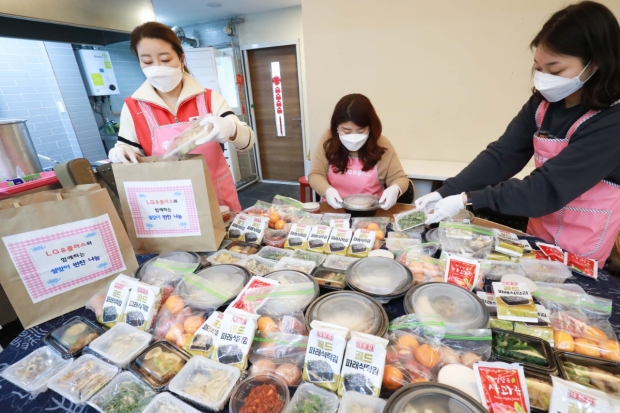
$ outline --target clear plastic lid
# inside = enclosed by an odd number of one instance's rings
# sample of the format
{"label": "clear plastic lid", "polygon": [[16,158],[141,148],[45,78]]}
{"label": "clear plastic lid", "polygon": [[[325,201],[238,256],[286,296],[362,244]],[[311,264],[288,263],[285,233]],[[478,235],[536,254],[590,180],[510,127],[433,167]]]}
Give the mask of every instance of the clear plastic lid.
{"label": "clear plastic lid", "polygon": [[66,398],[71,402],[79,405],[82,404],[106,385],[118,372],[118,368],[101,360],[93,355],[83,355],[72,363],[71,366],[55,375],[48,383],[48,387],[62,396]]}
{"label": "clear plastic lid", "polygon": [[163,389],[181,370],[185,365],[189,359],[187,355],[179,350],[173,345],[165,341],[158,341],[148,348],[133,361],[130,365],[130,369],[139,376],[154,389],[159,390]]}
{"label": "clear plastic lid", "polygon": [[329,222],[333,219],[345,219],[347,220],[351,219],[351,214],[345,213],[325,213],[321,216],[323,221],[327,221],[329,226]]}
{"label": "clear plastic lid", "polygon": [[236,264],[245,258],[247,258],[245,254],[236,253],[228,250],[220,250],[206,259],[213,265],[228,264]]}
{"label": "clear plastic lid", "polygon": [[274,247],[270,246],[266,246],[261,249],[256,255],[262,258],[268,259],[274,261],[278,261],[284,257],[288,257],[292,255],[293,251]]}
{"label": "clear plastic lid", "polygon": [[359,260],[359,258],[354,258],[348,257],[332,254],[333,255],[328,255],[322,265],[325,268],[342,271],[344,271],[353,263]]}
{"label": "clear plastic lid", "polygon": [[288,235],[288,231],[284,230],[272,230],[268,229],[265,233],[263,240],[265,243],[270,244],[268,243],[275,244],[284,243]]}
{"label": "clear plastic lid", "polygon": [[104,330],[89,320],[83,317],[75,317],[60,327],[50,333],[46,341],[64,355],[74,356],[80,352],[83,348],[102,334]]}
{"label": "clear plastic lid", "polygon": [[387,250],[381,249],[375,249],[377,250],[373,250],[368,253],[368,258],[377,257],[384,258],[392,260],[394,259],[394,254],[391,252]]}
{"label": "clear plastic lid", "polygon": [[316,265],[315,262],[296,259],[289,257],[284,257],[278,262],[274,268],[274,271],[283,270],[290,270],[299,271],[307,274],[311,274]]}
{"label": "clear plastic lid", "polygon": [[399,231],[403,231],[424,225],[427,218],[425,211],[416,209],[405,211],[394,215],[394,223],[395,229]]}
{"label": "clear plastic lid", "polygon": [[7,368],[1,372],[2,377],[17,386],[29,392],[35,396],[47,389],[47,383],[52,377],[66,368],[73,362],[73,359],[64,359],[54,350],[48,346],[43,346]]}
{"label": "clear plastic lid", "polygon": [[[284,411],[284,413],[294,413],[299,412],[314,411],[322,413],[328,413],[335,412],[339,404],[339,400],[337,395],[327,390],[310,383],[305,383],[300,385]],[[312,406],[322,406],[322,410],[312,407]],[[306,408],[309,404],[311,406],[307,410]]]}
{"label": "clear plastic lid", "polygon": [[298,271],[290,270],[280,270],[268,274],[265,278],[273,279],[278,281],[282,285],[303,283],[312,282],[312,279],[306,274]]}
{"label": "clear plastic lid", "polygon": [[350,195],[344,198],[342,204],[345,209],[360,211],[365,211],[377,209],[379,206],[379,198],[373,195],[367,194],[353,194],[355,195]]}
{"label": "clear plastic lid", "polygon": [[163,392],[156,395],[141,413],[200,413],[199,411],[167,392]]}
{"label": "clear plastic lid", "polygon": [[222,264],[204,269],[195,274],[201,278],[218,286],[220,290],[225,291],[230,298],[237,296],[249,280],[250,276],[246,270],[237,265]]}
{"label": "clear plastic lid", "polygon": [[427,242],[440,242],[439,235],[437,228],[431,228],[426,232],[425,237]]}
{"label": "clear plastic lid", "polygon": [[268,259],[262,258],[256,255],[251,255],[239,263],[239,264],[247,269],[251,274],[255,275],[264,276],[272,272],[276,264],[276,262]]}
{"label": "clear plastic lid", "polygon": [[319,285],[331,289],[335,289],[339,290],[346,287],[345,275],[345,271],[341,270],[337,270],[326,268],[318,268],[313,275]]}
{"label": "clear plastic lid", "polygon": [[234,387],[240,376],[240,370],[235,367],[226,365],[213,361],[201,356],[193,356],[182,371],[171,382],[169,387],[170,391],[178,395],[182,398],[203,407],[207,409],[218,411],[224,407],[229,398]]}
{"label": "clear plastic lid", "polygon": [[389,399],[384,412],[395,413],[430,412],[469,413],[487,413],[485,408],[469,396],[454,388],[449,386],[436,383],[420,383],[413,386],[408,386],[403,388],[397,392]]}
{"label": "clear plastic lid", "polygon": [[495,281],[499,281],[503,275],[509,274],[513,274],[524,275],[525,273],[522,267],[519,263],[489,260],[480,260],[480,269],[481,273],[485,278],[487,280]]}
{"label": "clear plastic lid", "polygon": [[382,413],[386,404],[386,400],[360,393],[356,391],[346,391],[340,402],[338,413],[362,412],[365,413]]}
{"label": "clear plastic lid", "polygon": [[442,316],[447,330],[466,329],[486,328],[488,323],[488,311],[482,302],[474,295],[470,292],[458,286],[445,283],[438,283],[432,283],[422,284],[415,288],[410,298],[410,303],[414,310],[415,314],[423,316]]}
{"label": "clear plastic lid", "polygon": [[228,250],[237,253],[246,255],[252,255],[257,253],[261,249],[259,245],[245,242],[235,241],[225,248]]}
{"label": "clear plastic lid", "polygon": [[545,261],[534,259],[523,259],[520,263],[524,271],[526,276],[534,281],[542,282],[561,283],[572,277],[572,272],[566,265],[560,262],[550,261]]}
{"label": "clear plastic lid", "polygon": [[307,322],[308,326],[314,319],[346,327],[350,330],[373,335],[382,335],[381,331],[385,329],[384,324],[387,318],[383,309],[378,303],[363,295],[358,293],[342,291],[325,295],[316,300],[310,308],[307,314]]}
{"label": "clear plastic lid", "polygon": [[137,411],[146,406],[151,397],[156,394],[153,390],[142,382],[131,372],[125,371],[116,376],[110,383],[88,401],[88,404],[98,410],[106,413],[129,412]]}
{"label": "clear plastic lid", "polygon": [[157,271],[157,267],[153,268],[153,265],[159,258],[179,263],[188,264],[196,264],[196,269],[201,263],[201,258],[196,254],[191,252],[179,251],[175,251],[161,254],[145,262],[143,266],[139,269],[139,273],[135,275],[138,279],[142,279],[145,275],[153,271]]}
{"label": "clear plastic lid", "polygon": [[314,262],[316,266],[320,266],[326,259],[326,255],[302,250],[295,250],[291,257],[296,259]]}
{"label": "clear plastic lid", "polygon": [[[258,374],[245,379],[236,387],[230,399],[229,407],[231,413],[239,413],[253,407],[262,406],[260,407],[269,406],[269,413],[279,413],[283,410],[290,400],[289,391],[286,382],[275,374]],[[265,400],[266,397],[270,397],[268,401]]]}
{"label": "clear plastic lid", "polygon": [[374,296],[390,296],[395,297],[399,295],[404,295],[413,282],[412,274],[408,269],[394,260],[382,257],[370,257],[356,262],[347,269],[346,274],[346,280],[348,285],[353,289]]}
{"label": "clear plastic lid", "polygon": [[89,348],[96,353],[106,359],[111,363],[121,368],[125,367],[131,360],[148,347],[152,338],[150,334],[125,323],[118,323],[108,331],[90,343]]}

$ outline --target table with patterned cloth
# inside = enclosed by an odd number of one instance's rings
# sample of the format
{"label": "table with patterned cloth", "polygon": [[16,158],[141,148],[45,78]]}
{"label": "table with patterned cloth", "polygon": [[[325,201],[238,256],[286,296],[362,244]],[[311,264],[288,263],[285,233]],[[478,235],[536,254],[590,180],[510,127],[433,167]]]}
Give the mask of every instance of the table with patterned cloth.
{"label": "table with patterned cloth", "polygon": [[[0,413],[43,412],[60,412],[77,413],[96,412],[96,410],[87,405],[77,406],[58,394],[50,390],[33,397],[27,392],[0,377]],[[24,331],[0,354],[0,371],[21,359],[36,349],[44,345],[42,339],[45,335],[75,316],[85,316],[95,321],[94,313],[83,308],[74,311]],[[600,270],[597,281],[576,275],[566,282],[578,284],[590,295],[610,298],[615,303],[610,321],[617,335],[620,331],[620,306],[616,304],[620,301],[620,279],[610,275],[606,270]],[[403,299],[399,298],[384,305],[390,320],[405,314]],[[139,264],[154,256],[153,255],[138,256]],[[223,411],[228,412],[228,406]]]}

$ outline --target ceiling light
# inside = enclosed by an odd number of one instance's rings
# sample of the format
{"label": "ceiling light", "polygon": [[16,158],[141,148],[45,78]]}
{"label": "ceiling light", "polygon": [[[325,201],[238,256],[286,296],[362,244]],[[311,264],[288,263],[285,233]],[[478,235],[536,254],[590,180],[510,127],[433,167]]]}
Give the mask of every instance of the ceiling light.
{"label": "ceiling light", "polygon": [[216,7],[221,7],[222,5],[221,3],[215,2],[209,2],[208,4],[207,2],[207,7],[218,8]]}

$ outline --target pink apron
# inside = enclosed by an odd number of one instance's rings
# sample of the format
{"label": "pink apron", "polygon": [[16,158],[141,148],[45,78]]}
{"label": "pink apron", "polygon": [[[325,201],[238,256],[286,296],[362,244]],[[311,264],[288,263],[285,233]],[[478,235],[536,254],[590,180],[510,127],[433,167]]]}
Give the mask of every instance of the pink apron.
{"label": "pink apron", "polygon": [[[194,149],[190,154],[202,154],[206,161],[217,196],[219,204],[228,206],[232,211],[241,212],[241,207],[232,175],[219,143],[214,141],[203,144]],[[149,105],[138,101],[138,103],[146,119],[150,132],[152,140],[152,156],[162,156],[165,152],[171,139],[189,127],[194,122],[180,122],[164,125],[159,125]],[[196,95],[196,102],[200,118],[201,117],[209,114],[207,108],[205,100],[205,94]]]}
{"label": "pink apron", "polygon": [[[603,267],[606,260],[609,256],[620,227],[620,185],[603,180],[558,211],[539,218],[530,218],[527,231],[531,234],[563,248],[568,251],[587,258],[598,260],[599,268]],[[540,131],[545,114],[549,106],[549,102],[543,100],[536,112],[536,122],[538,130],[533,137],[535,163],[537,168],[542,166],[546,161],[559,154],[563,149],[567,147],[571,138],[580,125],[601,111],[590,110],[571,126],[565,139],[551,139],[540,136]]]}
{"label": "pink apron", "polygon": [[378,174],[377,166],[368,171],[363,171],[363,165],[357,157],[349,157],[346,173],[335,173],[330,164],[330,166],[327,178],[330,185],[336,189],[342,198],[354,194],[370,194],[375,195],[380,198],[383,194],[384,188],[379,179]]}

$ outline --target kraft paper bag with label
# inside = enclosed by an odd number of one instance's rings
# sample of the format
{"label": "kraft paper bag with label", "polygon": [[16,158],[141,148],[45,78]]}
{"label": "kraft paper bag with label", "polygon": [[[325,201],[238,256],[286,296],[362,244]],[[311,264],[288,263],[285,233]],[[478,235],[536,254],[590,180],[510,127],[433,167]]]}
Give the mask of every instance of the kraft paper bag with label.
{"label": "kraft paper bag with label", "polygon": [[29,328],[81,307],[96,293],[120,273],[133,274],[138,266],[134,252],[125,230],[107,192],[97,184],[91,184],[56,190],[44,191],[0,201],[0,281],[23,326]]}
{"label": "kraft paper bag with label", "polygon": [[164,160],[160,157],[141,157],[138,164],[112,164],[128,235],[137,254],[162,253],[173,251],[191,251],[195,252],[216,251],[225,235],[225,229],[216,195],[206,163],[202,155],[188,155],[178,160]]}

